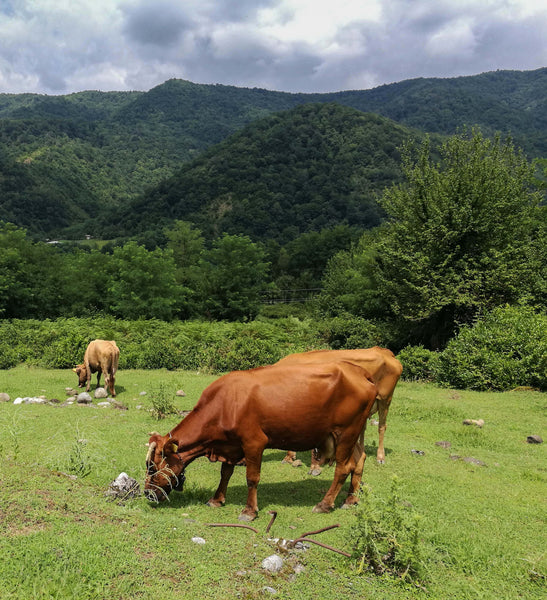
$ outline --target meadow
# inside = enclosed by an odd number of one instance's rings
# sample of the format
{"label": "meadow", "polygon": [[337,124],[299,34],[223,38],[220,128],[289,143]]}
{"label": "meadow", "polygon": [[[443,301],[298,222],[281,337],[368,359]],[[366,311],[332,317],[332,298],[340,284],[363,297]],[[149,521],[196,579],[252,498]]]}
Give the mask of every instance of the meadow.
{"label": "meadow", "polygon": [[[547,467],[545,444],[528,444],[528,435],[545,435],[546,394],[530,390],[496,393],[443,389],[430,384],[399,382],[388,418],[385,465],[375,462],[376,428],[369,425],[366,437],[367,460],[363,477],[367,494],[359,508],[322,515],[311,511],[330,484],[334,470],[327,468],[316,478],[307,475],[307,466],[296,468],[281,463],[284,451],[266,450],[258,493],[259,518],[252,523],[259,533],[243,528],[211,527],[210,523],[234,524],[246,500],[245,469],[236,469],[228,490],[226,506],[216,510],[204,505],[218,485],[220,466],[201,458],[188,466],[185,489],[157,507],[141,497],[118,503],[104,496],[110,482],[123,472],[143,483],[148,431],[165,433],[182,419],[177,413],[158,420],[152,410],[156,398],[167,395],[179,411],[192,409],[204,388],[217,376],[185,371],[123,370],[117,374],[117,399],[126,409],[12,403],[17,396],[44,396],[64,401],[66,387],[77,385],[76,376],[68,369],[44,369],[22,366],[0,372],[0,391],[10,394],[12,402],[0,404],[0,599],[143,599],[163,597],[217,599],[274,597],[295,599],[386,598],[470,599],[537,598],[546,594],[547,557],[546,498]],[[397,484],[396,504],[414,518],[420,536],[413,550],[423,569],[419,581],[370,570],[353,549],[363,527],[363,510],[388,514],[395,480]],[[348,557],[311,543],[305,550],[282,550],[275,538],[288,539],[333,525],[339,525],[312,538],[352,555]],[[282,570],[272,575],[260,566],[264,558],[277,553],[285,560]],[[464,419],[484,419],[483,428],[463,425]],[[277,518],[268,534],[269,511],[277,511]],[[309,465],[309,452],[298,456]],[[192,542],[198,535],[206,544]],[[174,396],[182,388],[187,396]]]}

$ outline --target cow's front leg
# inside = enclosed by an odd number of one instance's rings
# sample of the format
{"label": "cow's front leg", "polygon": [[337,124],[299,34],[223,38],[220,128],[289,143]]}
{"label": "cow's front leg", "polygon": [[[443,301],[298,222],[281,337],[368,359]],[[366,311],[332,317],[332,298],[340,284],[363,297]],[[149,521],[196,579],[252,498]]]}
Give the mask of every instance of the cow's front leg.
{"label": "cow's front leg", "polygon": [[207,503],[208,506],[215,507],[219,507],[224,506],[225,502],[227,487],[234,470],[234,464],[223,462],[221,468],[221,477],[219,485],[215,493],[214,497],[210,499]]}

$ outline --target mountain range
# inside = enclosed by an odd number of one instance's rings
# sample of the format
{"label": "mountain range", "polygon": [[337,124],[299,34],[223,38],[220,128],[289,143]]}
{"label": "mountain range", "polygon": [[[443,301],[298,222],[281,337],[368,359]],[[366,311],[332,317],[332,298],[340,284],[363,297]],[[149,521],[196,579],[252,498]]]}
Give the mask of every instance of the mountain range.
{"label": "mountain range", "polygon": [[63,236],[75,239],[86,234],[109,239],[142,235],[144,231],[158,231],[174,219],[193,221],[209,238],[224,232],[245,233],[256,239],[275,239],[282,243],[306,232],[342,223],[367,229],[383,219],[375,200],[384,187],[401,179],[399,148],[404,140],[430,134],[437,136],[454,134],[463,127],[478,126],[487,136],[495,132],[511,136],[530,158],[547,156],[547,68],[531,71],[497,71],[474,76],[445,79],[414,79],[366,90],[321,94],[297,94],[170,80],[146,92],[83,92],[62,96],[26,94],[0,94],[0,219],[22,226],[39,239]]}

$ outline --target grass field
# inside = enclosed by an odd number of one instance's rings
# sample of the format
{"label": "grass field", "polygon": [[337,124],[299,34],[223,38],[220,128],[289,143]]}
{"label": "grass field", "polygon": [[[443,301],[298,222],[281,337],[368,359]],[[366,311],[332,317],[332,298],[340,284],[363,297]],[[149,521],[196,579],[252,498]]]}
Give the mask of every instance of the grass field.
{"label": "grass field", "polygon": [[[388,419],[386,465],[375,464],[376,430],[370,426],[366,438],[368,456],[364,478],[375,508],[387,507],[394,476],[398,479],[401,504],[419,517],[420,549],[425,570],[422,583],[415,585],[386,574],[380,576],[359,567],[359,558],[349,558],[316,545],[284,553],[269,537],[288,539],[335,524],[340,525],[313,538],[350,554],[359,510],[337,510],[326,516],[310,512],[329,485],[334,471],[326,468],[318,478],[309,477],[306,469],[280,464],[284,451],[266,451],[258,494],[260,517],[252,524],[260,533],[240,528],[209,527],[208,522],[235,523],[246,498],[245,471],[237,468],[231,482],[225,508],[211,509],[204,504],[218,485],[220,467],[202,458],[189,465],[184,493],[171,493],[170,502],[154,507],[141,497],[119,505],[103,496],[110,482],[123,471],[142,483],[148,431],[165,433],[181,419],[174,414],[158,422],[150,411],[154,395],[169,391],[178,410],[189,410],[214,376],[172,371],[120,371],[117,378],[117,398],[127,409],[0,403],[0,599],[143,599],[164,597],[193,599],[262,598],[276,592],[274,597],[296,599],[382,598],[489,599],[537,598],[546,596],[547,557],[546,498],[547,467],[545,444],[526,444],[527,435],[546,435],[546,395],[537,392],[481,393],[440,389],[429,384],[399,383]],[[76,385],[76,376],[68,370],[44,370],[22,367],[0,372],[0,390],[12,397],[43,395],[64,400],[65,387]],[[263,559],[277,552],[284,560],[283,570],[273,575],[260,568]],[[483,429],[461,424],[467,418],[485,420]],[[279,514],[269,534],[265,533],[271,509]],[[191,539],[199,535],[207,542],[200,546]],[[451,442],[449,449],[436,445],[439,440]],[[186,397],[175,397],[175,390],[183,388]],[[299,456],[309,465],[309,454]]]}

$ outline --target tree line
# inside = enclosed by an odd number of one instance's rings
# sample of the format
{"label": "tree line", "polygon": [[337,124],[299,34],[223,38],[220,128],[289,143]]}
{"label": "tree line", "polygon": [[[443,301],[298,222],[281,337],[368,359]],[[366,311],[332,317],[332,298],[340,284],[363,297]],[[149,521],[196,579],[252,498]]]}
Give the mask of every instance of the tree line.
{"label": "tree line", "polygon": [[108,250],[57,247],[32,241],[24,230],[9,223],[0,224],[0,317],[6,319],[106,315],[127,319],[201,319],[239,321],[254,319],[261,310],[260,292],[283,287],[324,287],[313,308],[316,316],[332,321],[331,344],[337,346],[384,344],[397,349],[409,344],[422,344],[428,348],[442,348],[459,328],[500,305],[525,305],[545,312],[547,293],[547,241],[545,209],[534,179],[534,168],[509,140],[485,138],[478,130],[450,137],[436,154],[432,152],[428,139],[416,145],[408,143],[402,148],[404,181],[387,189],[380,202],[388,220],[358,237],[346,225],[307,234],[283,247],[253,241],[245,235],[223,234],[209,243],[194,224],[176,220],[165,231],[165,246],[150,249],[132,240]]}

